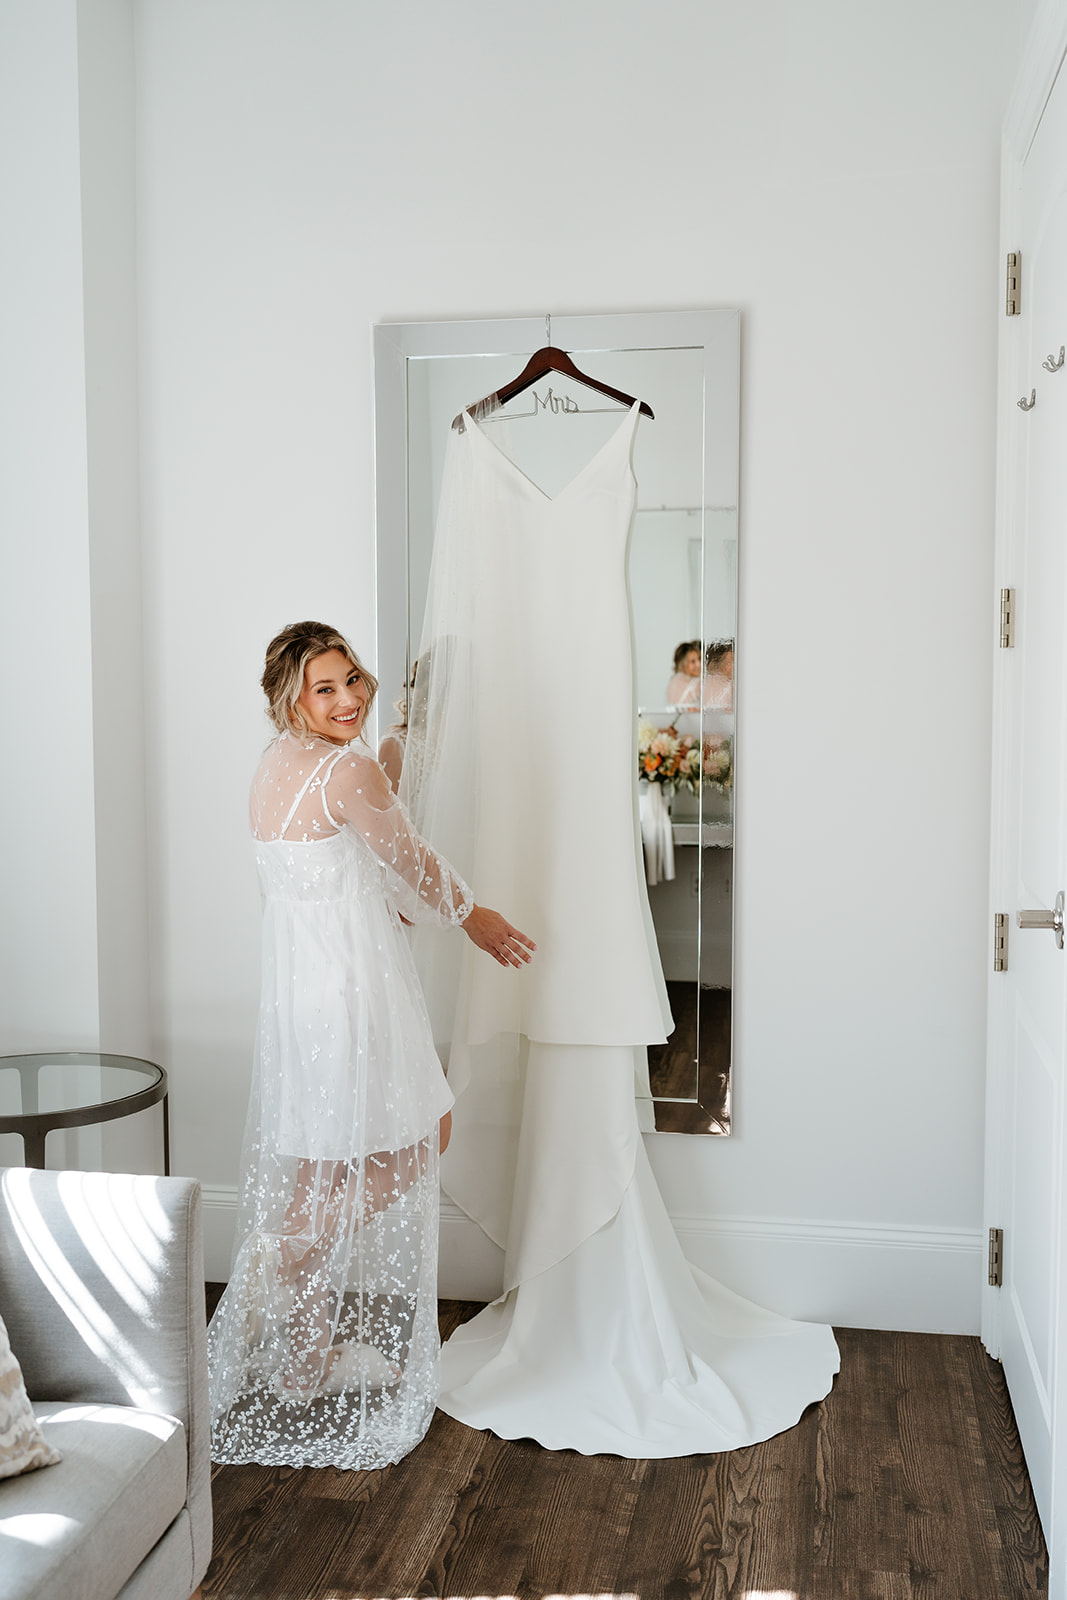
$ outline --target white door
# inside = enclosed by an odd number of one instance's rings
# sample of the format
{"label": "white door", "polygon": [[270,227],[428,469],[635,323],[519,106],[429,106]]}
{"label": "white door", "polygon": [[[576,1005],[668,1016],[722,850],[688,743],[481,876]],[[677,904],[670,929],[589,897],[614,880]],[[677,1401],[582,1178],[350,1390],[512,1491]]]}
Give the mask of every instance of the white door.
{"label": "white door", "polygon": [[1019,927],[1020,912],[1053,912],[1059,891],[1067,890],[1067,364],[1057,367],[1067,338],[1067,79],[1065,72],[1044,109],[1033,109],[1029,133],[1006,166],[1005,217],[1021,258],[1021,314],[1005,320],[1000,367],[1000,438],[997,585],[1014,590],[1014,646],[996,651],[992,909],[1008,913],[1007,969],[991,976],[987,1224],[1004,1229],[1003,1285],[986,1291],[982,1337],[1002,1360],[1051,1557],[1051,1597],[1067,1598],[1067,1274],[1063,1269],[1065,1179],[1065,1026],[1067,1022],[1067,956],[1053,928]]}

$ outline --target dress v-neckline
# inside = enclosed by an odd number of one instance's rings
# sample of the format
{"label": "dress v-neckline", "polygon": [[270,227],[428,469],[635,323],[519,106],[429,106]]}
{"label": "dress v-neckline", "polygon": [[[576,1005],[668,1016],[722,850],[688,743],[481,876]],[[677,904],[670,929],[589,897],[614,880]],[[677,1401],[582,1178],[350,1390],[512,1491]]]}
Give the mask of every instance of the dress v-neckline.
{"label": "dress v-neckline", "polygon": [[467,428],[482,439],[493,455],[511,469],[520,481],[527,485],[548,504],[554,504],[570,492],[608,449],[624,432],[628,424],[633,424],[641,402],[637,399],[623,417],[619,425],[566,485],[554,495],[549,494],[515,463],[469,414],[464,418]]}

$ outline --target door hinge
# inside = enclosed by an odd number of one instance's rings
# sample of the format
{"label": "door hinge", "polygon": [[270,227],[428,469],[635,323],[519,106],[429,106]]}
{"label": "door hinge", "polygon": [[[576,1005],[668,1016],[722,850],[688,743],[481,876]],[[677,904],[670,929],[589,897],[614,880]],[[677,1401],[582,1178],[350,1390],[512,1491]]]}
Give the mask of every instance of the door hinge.
{"label": "door hinge", "polygon": [[993,968],[994,972],[1003,972],[1007,970],[1008,964],[1008,933],[1009,917],[1007,913],[997,913],[994,918],[994,953]]}
{"label": "door hinge", "polygon": [[1019,315],[1021,307],[1021,252],[1009,252],[1007,256],[1006,273],[1006,303],[1005,314],[1009,316]]}
{"label": "door hinge", "polygon": [[1003,1283],[1003,1229],[990,1227],[989,1232],[988,1259],[988,1282],[991,1287],[1001,1287]]}
{"label": "door hinge", "polygon": [[1000,617],[999,644],[1000,648],[1012,648],[1014,644],[1015,612],[1015,591],[1011,588],[1003,588],[1000,592]]}

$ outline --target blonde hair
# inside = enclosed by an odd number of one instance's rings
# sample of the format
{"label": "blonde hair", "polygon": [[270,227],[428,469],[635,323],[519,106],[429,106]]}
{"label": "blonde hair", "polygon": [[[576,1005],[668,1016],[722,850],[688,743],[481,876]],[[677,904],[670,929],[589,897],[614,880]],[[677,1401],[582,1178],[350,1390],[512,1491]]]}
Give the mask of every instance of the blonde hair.
{"label": "blonde hair", "polygon": [[311,736],[311,731],[297,702],[304,687],[305,671],[308,663],[335,649],[347,657],[368,691],[368,713],[378,688],[378,682],[363,666],[350,644],[337,630],[320,622],[306,621],[288,625],[268,645],[261,685],[267,698],[269,718],[280,732],[293,731],[294,727],[306,736]]}

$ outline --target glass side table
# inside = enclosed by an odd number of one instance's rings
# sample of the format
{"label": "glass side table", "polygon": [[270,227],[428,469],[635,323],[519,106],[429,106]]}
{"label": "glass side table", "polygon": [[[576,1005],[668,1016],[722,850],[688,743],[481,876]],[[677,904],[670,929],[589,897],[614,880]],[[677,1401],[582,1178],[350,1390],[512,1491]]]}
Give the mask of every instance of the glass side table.
{"label": "glass side table", "polygon": [[31,1054],[0,1056],[0,1133],[15,1133],[21,1135],[26,1166],[45,1167],[45,1139],[50,1130],[76,1128],[124,1118],[162,1101],[164,1174],[170,1174],[170,1149],[167,1073],[160,1066],[140,1058],[91,1052],[40,1052]]}

